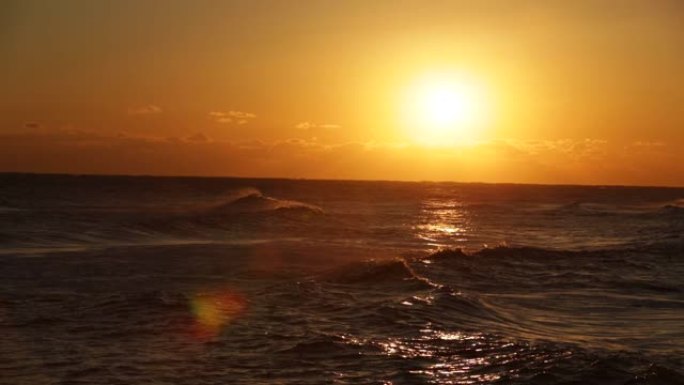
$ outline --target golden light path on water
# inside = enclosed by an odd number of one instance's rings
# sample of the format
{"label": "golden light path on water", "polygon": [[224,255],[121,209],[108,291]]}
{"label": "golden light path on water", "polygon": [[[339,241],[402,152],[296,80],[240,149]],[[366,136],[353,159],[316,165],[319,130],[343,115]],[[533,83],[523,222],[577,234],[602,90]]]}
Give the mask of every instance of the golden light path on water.
{"label": "golden light path on water", "polygon": [[469,235],[472,231],[469,214],[464,206],[461,202],[453,200],[425,200],[422,204],[419,223],[413,226],[414,233],[417,238],[427,241],[429,246],[440,248],[447,247],[456,247],[465,243],[469,240]]}
{"label": "golden light path on water", "polygon": [[[420,368],[410,370],[411,374],[424,377],[431,383],[448,384],[480,384],[500,380],[504,373],[483,373],[484,370],[497,362],[514,359],[518,352],[514,350],[492,355],[487,354],[487,342],[485,336],[478,334],[471,334],[460,332],[445,332],[434,329],[429,324],[424,329],[420,330],[421,336],[414,338],[393,338],[377,341],[372,341],[346,336],[341,337],[350,345],[373,345],[378,347],[384,355],[406,359],[426,359],[439,361]],[[452,352],[455,346],[475,346],[475,354],[471,354],[457,357]],[[513,344],[506,344],[501,348],[510,348]],[[390,385],[394,383],[388,381],[384,383]]]}

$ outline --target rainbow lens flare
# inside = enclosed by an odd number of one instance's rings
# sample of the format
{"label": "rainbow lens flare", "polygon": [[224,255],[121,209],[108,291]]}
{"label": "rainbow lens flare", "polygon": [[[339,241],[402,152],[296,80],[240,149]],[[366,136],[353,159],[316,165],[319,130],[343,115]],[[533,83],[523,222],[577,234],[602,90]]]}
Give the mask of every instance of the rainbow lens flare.
{"label": "rainbow lens flare", "polygon": [[244,296],[232,290],[222,290],[206,293],[201,293],[194,296],[190,304],[192,313],[195,317],[195,321],[193,335],[197,338],[203,340],[212,339],[218,336],[224,328],[226,326],[243,314],[247,306],[247,302]]}

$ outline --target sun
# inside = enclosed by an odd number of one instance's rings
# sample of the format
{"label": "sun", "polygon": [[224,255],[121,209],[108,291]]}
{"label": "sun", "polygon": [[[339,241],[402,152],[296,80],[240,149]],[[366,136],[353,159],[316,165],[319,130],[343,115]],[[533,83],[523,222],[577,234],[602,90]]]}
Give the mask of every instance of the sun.
{"label": "sun", "polygon": [[475,140],[485,126],[488,116],[487,106],[484,88],[476,82],[462,76],[458,76],[440,74],[423,77],[417,81],[407,90],[402,108],[407,133],[413,141],[425,145],[450,145]]}

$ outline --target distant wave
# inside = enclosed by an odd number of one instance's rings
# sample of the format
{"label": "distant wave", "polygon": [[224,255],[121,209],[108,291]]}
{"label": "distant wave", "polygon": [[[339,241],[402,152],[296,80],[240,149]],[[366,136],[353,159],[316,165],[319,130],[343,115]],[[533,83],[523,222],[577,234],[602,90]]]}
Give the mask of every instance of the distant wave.
{"label": "distant wave", "polygon": [[180,211],[166,213],[162,212],[127,223],[123,226],[128,232],[145,237],[152,236],[176,239],[198,239],[213,240],[220,243],[240,241],[244,236],[246,240],[256,236],[260,239],[272,237],[297,237],[308,231],[306,226],[314,226],[316,222],[325,218],[323,208],[303,202],[273,198],[262,194],[258,189],[246,188],[231,193],[223,202],[206,205],[202,204]]}
{"label": "distant wave", "polygon": [[682,201],[678,201],[662,206],[662,207],[660,211],[661,213],[669,215],[684,215],[684,205]]}
{"label": "distant wave", "polygon": [[684,214],[684,199],[679,199],[673,201],[640,205],[638,204],[623,205],[591,202],[587,201],[575,201],[558,206],[541,206],[538,211],[545,211],[550,214],[559,215],[594,216],[615,216],[624,215],[628,216],[659,215],[677,215]]}
{"label": "distant wave", "polygon": [[630,215],[650,212],[650,208],[646,208],[630,206],[623,206],[611,205],[603,203],[599,203],[580,201],[573,201],[573,202],[550,209],[551,214],[573,215],[580,216],[601,216],[624,215]]}
{"label": "distant wave", "polygon": [[292,200],[283,200],[263,195],[259,190],[250,188],[241,190],[234,196],[226,202],[213,207],[210,211],[218,213],[234,213],[257,212],[264,212],[282,210],[303,210],[318,213],[323,213],[323,209],[314,205]]}
{"label": "distant wave", "polygon": [[297,237],[308,231],[306,226],[315,226],[315,222],[326,217],[323,209],[315,205],[293,200],[279,199],[265,195],[255,188],[241,188],[225,194],[222,200],[207,203],[197,200],[161,200],[152,204],[129,205],[124,209],[111,209],[91,206],[69,207],[56,206],[49,209],[17,209],[0,205],[0,214],[5,222],[0,228],[0,240],[9,248],[54,248],[58,249],[89,246],[104,247],[123,245],[178,244],[204,242],[240,242],[247,239],[277,237]]}

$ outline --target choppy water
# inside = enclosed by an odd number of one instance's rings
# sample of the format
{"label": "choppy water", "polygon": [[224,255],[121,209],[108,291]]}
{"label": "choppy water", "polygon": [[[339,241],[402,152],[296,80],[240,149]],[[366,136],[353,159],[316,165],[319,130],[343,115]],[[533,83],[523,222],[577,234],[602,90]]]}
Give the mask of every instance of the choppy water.
{"label": "choppy water", "polygon": [[13,175],[0,176],[0,384],[213,384],[217,383],[338,384],[684,384],[684,189],[490,185],[435,183],[343,182],[275,180]]}

